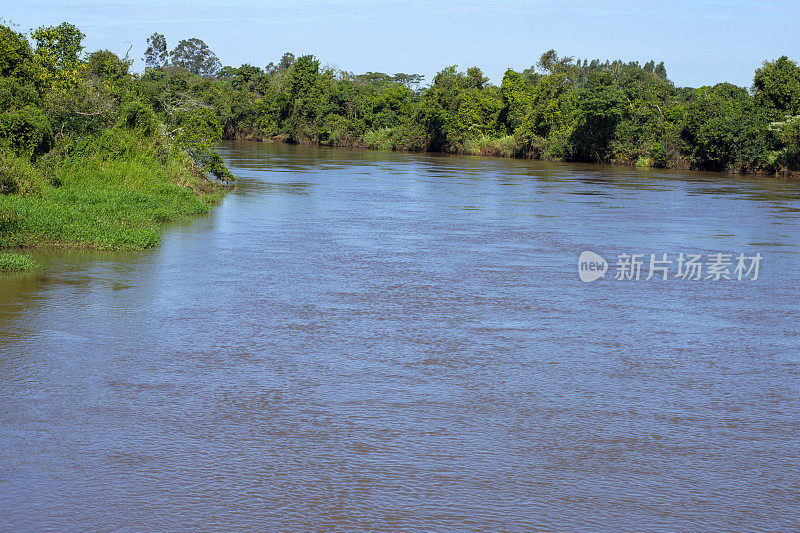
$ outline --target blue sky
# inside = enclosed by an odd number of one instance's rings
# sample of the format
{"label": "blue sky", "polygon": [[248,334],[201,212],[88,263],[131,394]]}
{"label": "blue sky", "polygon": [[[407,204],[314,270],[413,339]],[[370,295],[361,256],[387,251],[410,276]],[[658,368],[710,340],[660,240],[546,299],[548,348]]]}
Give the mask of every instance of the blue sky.
{"label": "blue sky", "polygon": [[696,86],[726,81],[749,87],[754,71],[763,61],[785,55],[800,61],[800,2],[785,0],[745,1],[694,0],[648,1],[561,0],[509,1],[474,0],[426,2],[416,0],[300,1],[208,1],[158,2],[151,0],[122,0],[117,3],[94,1],[5,1],[0,16],[18,25],[21,31],[66,20],[79,26],[86,34],[87,50],[107,48],[123,55],[131,42],[137,70],[143,69],[141,58],[148,36],[155,31],[165,34],[171,48],[180,39],[194,37],[204,39],[226,65],[248,63],[260,66],[279,59],[283,52],[312,53],[328,65],[357,73],[369,71],[420,73],[429,81],[438,70],[450,64],[481,67],[494,83],[499,83],[506,68],[523,69],[534,64],[543,51],[553,48],[563,54],[587,59],[664,60],[670,77],[676,84]]}

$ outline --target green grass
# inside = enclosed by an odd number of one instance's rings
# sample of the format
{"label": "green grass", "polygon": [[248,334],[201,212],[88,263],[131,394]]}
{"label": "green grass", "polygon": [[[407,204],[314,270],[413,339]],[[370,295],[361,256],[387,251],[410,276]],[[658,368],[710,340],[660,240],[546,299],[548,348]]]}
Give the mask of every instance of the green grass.
{"label": "green grass", "polygon": [[26,187],[17,185],[18,193],[0,194],[0,248],[59,246],[113,250],[134,250],[158,245],[162,224],[182,217],[207,213],[211,206],[221,200],[226,188],[208,182],[188,171],[188,161],[178,154],[167,152],[158,140],[144,139],[129,132],[114,130],[95,141],[83,144],[71,153],[54,154],[34,165],[4,153],[1,166],[15,171],[37,186]]}
{"label": "green grass", "polygon": [[519,151],[519,147],[513,136],[509,135],[501,137],[494,137],[487,135],[481,135],[481,136],[469,139],[464,144],[462,151],[467,154],[485,156],[514,157]]}
{"label": "green grass", "polygon": [[369,131],[363,136],[364,144],[369,148],[378,150],[391,151],[397,149],[396,140],[397,128],[385,128],[377,130]]}
{"label": "green grass", "polygon": [[34,260],[27,256],[15,253],[8,252],[0,254],[0,272],[17,272],[33,270],[40,268],[40,265]]}

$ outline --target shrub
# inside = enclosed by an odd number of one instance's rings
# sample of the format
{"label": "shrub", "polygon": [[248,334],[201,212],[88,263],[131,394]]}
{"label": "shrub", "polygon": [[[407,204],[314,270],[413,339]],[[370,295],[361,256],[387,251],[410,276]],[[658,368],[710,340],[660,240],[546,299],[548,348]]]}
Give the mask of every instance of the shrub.
{"label": "shrub", "polygon": [[365,144],[368,148],[390,151],[395,149],[395,142],[393,138],[397,132],[397,128],[384,128],[382,129],[369,131],[364,135],[363,140]]}
{"label": "shrub", "polygon": [[40,99],[34,87],[30,85],[21,85],[16,79],[8,77],[0,77],[0,112],[3,112],[31,105],[37,105]]}
{"label": "shrub", "polygon": [[41,197],[44,186],[44,180],[40,172],[25,158],[21,158],[4,151],[0,151],[0,194],[16,194],[27,197]]}
{"label": "shrub", "polygon": [[126,104],[121,110],[120,115],[119,125],[128,129],[138,131],[148,137],[152,136],[157,130],[159,124],[154,112],[150,107],[143,103],[138,101],[134,101]]}
{"label": "shrub", "polygon": [[650,158],[652,161],[652,166],[659,168],[665,168],[667,165],[667,154],[665,149],[662,144],[657,142],[652,142],[650,149]]}
{"label": "shrub", "polygon": [[431,138],[422,124],[410,120],[398,128],[394,136],[395,140],[395,149],[399,150],[414,151],[428,151],[431,147]]}
{"label": "shrub", "polygon": [[515,143],[518,148],[518,153],[523,157],[530,159],[539,159],[543,158],[546,141],[544,138],[534,134],[530,129],[521,127],[515,130],[513,137]]}
{"label": "shrub", "polygon": [[469,139],[465,142],[463,150],[466,153],[475,155],[488,156],[512,157],[519,152],[519,147],[513,135],[509,135],[498,138],[487,135],[481,135],[481,136]]}
{"label": "shrub", "polygon": [[49,151],[53,147],[54,137],[50,123],[42,110],[32,106],[26,106],[21,109],[0,114],[0,137],[4,138],[7,144],[17,155],[35,158]]}
{"label": "shrub", "polygon": [[21,217],[15,212],[7,208],[0,208],[0,234],[17,228],[21,221]]}

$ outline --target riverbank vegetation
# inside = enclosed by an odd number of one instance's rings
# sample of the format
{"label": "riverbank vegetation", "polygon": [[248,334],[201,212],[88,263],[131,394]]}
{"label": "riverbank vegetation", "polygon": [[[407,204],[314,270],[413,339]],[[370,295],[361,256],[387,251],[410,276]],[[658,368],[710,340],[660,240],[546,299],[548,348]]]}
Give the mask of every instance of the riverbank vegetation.
{"label": "riverbank vegetation", "polygon": [[222,138],[392,150],[423,151],[750,173],[793,174],[800,169],[800,67],[786,56],[762,63],[749,89],[726,83],[696,88],[676,87],[669,79],[664,63],[580,60],[546,51],[528,70],[508,70],[499,85],[491,84],[479,68],[444,67],[426,86],[420,74],[351,73],[323,66],[316,58],[285,53],[276,64],[225,66],[200,38],[182,40],[170,52],[166,37],[156,33],[147,40],[144,73],[131,73],[132,60],[105,50],[85,53],[81,30],[67,23],[36,29],[27,36],[8,25],[0,25],[0,248],[53,245],[115,249],[137,249],[157,244],[161,224],[179,217],[204,212],[219,198],[232,178],[213,145]]}
{"label": "riverbank vegetation", "polygon": [[34,270],[41,268],[39,264],[28,256],[11,252],[7,252],[5,253],[0,253],[0,272],[18,272]]}
{"label": "riverbank vegetation", "polygon": [[195,42],[196,57],[187,60],[184,41],[169,55],[165,36],[156,34],[148,41],[147,69],[141,78],[154,94],[180,89],[213,109],[227,139],[272,140],[309,144],[395,150],[426,151],[749,173],[793,173],[800,163],[800,68],[786,56],[766,62],[755,73],[753,87],[745,88],[726,83],[696,88],[677,87],[669,80],[664,63],[584,60],[560,56],[553,50],[542,55],[533,67],[520,71],[508,69],[499,86],[492,85],[477,66],[461,71],[455,65],[442,69],[427,86],[422,86],[422,76],[412,74],[352,73],[325,67],[314,57],[285,54],[276,65],[224,67],[201,41]]}
{"label": "riverbank vegetation", "polygon": [[[214,111],[178,91],[153,94],[139,76],[130,72],[131,61],[104,50],[84,55],[82,44],[84,36],[77,27],[65,23],[55,27],[42,27],[32,32],[30,39],[10,26],[0,24],[0,249],[49,245],[110,249],[140,249],[157,244],[162,223],[187,215],[203,213],[220,198],[232,177],[212,147],[223,134]],[[14,270],[34,264],[8,252],[3,255],[3,270]]]}

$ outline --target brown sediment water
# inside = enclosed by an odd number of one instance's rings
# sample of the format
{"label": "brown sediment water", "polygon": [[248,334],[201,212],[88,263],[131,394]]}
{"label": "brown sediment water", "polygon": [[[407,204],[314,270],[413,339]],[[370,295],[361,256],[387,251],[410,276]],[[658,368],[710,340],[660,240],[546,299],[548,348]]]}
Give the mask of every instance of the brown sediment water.
{"label": "brown sediment water", "polygon": [[[212,214],[167,227],[161,247],[140,253],[36,252],[43,271],[0,277],[0,527],[8,531],[85,530],[325,531],[330,530],[791,530],[800,528],[800,190],[797,182],[699,173],[232,142],[221,148],[239,182]],[[762,254],[758,279],[645,279],[650,254]],[[589,249],[610,262],[605,278],[586,284],[578,276],[578,257]],[[643,254],[642,279],[615,280],[616,260],[622,254]]]}

